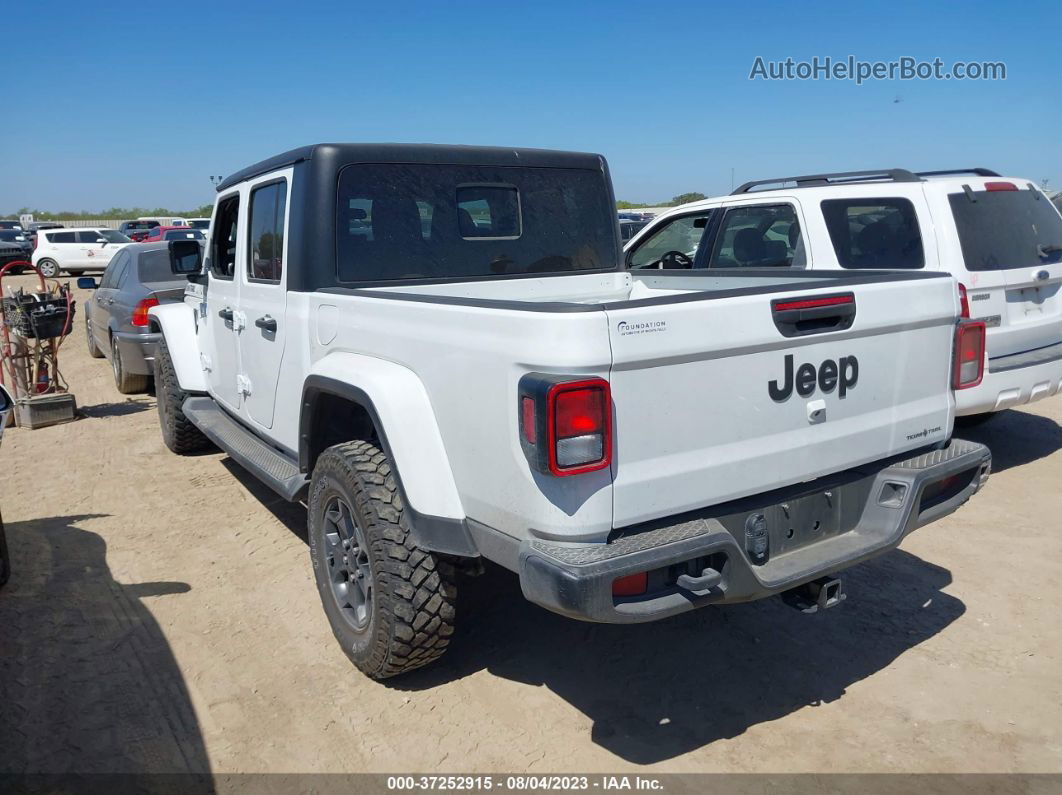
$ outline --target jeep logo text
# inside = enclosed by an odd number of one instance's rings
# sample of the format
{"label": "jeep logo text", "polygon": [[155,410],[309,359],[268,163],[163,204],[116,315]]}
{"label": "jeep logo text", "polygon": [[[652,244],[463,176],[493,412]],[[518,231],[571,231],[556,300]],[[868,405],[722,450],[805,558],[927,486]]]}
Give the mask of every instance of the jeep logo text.
{"label": "jeep logo text", "polygon": [[854,356],[841,357],[838,361],[828,359],[821,363],[817,369],[810,363],[801,364],[794,373],[794,358],[791,354],[784,357],[784,376],[780,386],[778,380],[771,380],[768,384],[768,390],[771,398],[777,402],[783,402],[791,396],[794,390],[802,397],[807,397],[814,393],[816,386],[824,393],[831,393],[836,387],[839,398],[843,399],[848,391],[857,384],[859,370],[858,359]]}

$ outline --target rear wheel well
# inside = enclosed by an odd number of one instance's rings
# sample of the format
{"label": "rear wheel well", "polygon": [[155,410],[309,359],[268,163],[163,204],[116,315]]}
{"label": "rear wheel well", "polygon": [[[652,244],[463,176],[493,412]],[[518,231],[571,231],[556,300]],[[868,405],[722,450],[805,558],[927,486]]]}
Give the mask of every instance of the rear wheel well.
{"label": "rear wheel well", "polygon": [[308,415],[304,432],[305,459],[302,463],[306,472],[312,472],[318,457],[325,450],[334,445],[357,440],[366,441],[382,447],[381,440],[372,415],[364,406],[346,397],[324,392],[306,398],[304,410]]}

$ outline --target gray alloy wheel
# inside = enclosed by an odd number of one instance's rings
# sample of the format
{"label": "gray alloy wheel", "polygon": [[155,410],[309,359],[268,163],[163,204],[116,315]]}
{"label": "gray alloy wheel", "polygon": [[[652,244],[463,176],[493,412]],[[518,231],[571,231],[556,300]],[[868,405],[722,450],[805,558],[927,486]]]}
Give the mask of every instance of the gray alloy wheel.
{"label": "gray alloy wheel", "polygon": [[94,340],[91,321],[86,311],[86,320],[85,324],[87,343],[87,347],[90,357],[95,358],[103,358],[104,354],[99,349]]}
{"label": "gray alloy wheel", "polygon": [[335,495],[330,500],[325,510],[323,527],[324,557],[327,564],[332,596],[341,615],[355,632],[363,632],[368,627],[372,613],[373,591],[373,576],[369,560],[368,548],[361,530],[351,508],[341,496]]}
{"label": "gray alloy wheel", "polygon": [[60,269],[58,265],[54,260],[48,259],[43,259],[38,262],[37,267],[41,275],[47,278],[54,278],[58,277],[60,273]]}

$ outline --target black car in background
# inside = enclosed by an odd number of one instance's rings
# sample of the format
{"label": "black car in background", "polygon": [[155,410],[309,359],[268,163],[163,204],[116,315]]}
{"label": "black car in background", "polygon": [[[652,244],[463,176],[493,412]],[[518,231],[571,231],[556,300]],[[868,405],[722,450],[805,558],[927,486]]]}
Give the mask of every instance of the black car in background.
{"label": "black car in background", "polygon": [[142,242],[145,237],[154,229],[160,226],[160,222],[152,220],[139,220],[135,221],[125,221],[119,226],[119,231],[129,237],[135,242]]}
{"label": "black car in background", "polygon": [[23,251],[25,260],[29,260],[33,251],[33,245],[26,233],[21,230],[6,229],[0,228],[0,242],[12,244],[19,246]]}
{"label": "black car in background", "polygon": [[10,230],[21,231],[23,228],[21,222],[17,220],[5,219],[0,219],[0,230]]}
{"label": "black car in background", "polygon": [[[12,262],[29,260],[29,256],[24,251],[17,243],[0,241],[0,268]],[[7,270],[7,274],[13,275],[25,271],[25,267],[17,267]]]}

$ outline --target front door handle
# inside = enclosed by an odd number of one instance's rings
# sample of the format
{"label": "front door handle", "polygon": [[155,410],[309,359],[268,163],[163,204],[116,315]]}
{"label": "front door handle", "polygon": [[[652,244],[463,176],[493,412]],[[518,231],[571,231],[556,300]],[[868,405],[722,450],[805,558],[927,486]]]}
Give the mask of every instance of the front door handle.
{"label": "front door handle", "polygon": [[255,326],[266,331],[274,333],[277,331],[277,321],[268,315],[266,315],[255,320]]}
{"label": "front door handle", "polygon": [[219,317],[227,323],[233,323],[233,312],[229,307],[224,309],[218,312]]}

